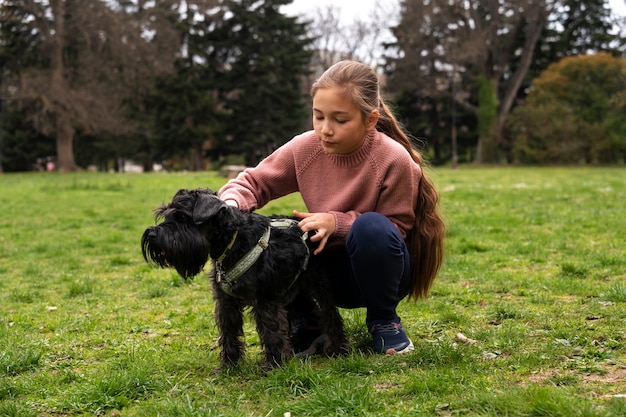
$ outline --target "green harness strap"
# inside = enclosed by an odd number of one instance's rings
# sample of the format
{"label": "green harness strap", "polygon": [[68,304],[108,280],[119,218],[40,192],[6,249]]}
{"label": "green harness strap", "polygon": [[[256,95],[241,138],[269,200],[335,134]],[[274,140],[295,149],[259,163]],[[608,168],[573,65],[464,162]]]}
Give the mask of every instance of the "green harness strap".
{"label": "green harness strap", "polygon": [[[228,271],[223,270],[222,263],[235,242],[238,232],[236,231],[231,241],[226,249],[216,262],[216,281],[224,292],[232,296],[236,297],[231,288],[236,284],[238,279],[250,269],[258,259],[264,250],[268,247],[272,228],[287,228],[298,224],[297,220],[287,219],[273,219],[270,224],[255,246]],[[295,283],[300,275],[306,268],[308,264],[310,253],[306,241],[309,234],[305,232],[302,236],[302,241],[307,249],[306,256],[300,269],[289,286],[289,289]]]}

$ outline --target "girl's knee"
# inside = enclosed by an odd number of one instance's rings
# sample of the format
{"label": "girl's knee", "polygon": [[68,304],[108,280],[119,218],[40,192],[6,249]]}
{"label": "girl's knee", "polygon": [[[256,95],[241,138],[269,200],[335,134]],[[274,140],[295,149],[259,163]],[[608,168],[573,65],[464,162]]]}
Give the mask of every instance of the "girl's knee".
{"label": "girl's knee", "polygon": [[358,237],[368,237],[375,238],[386,232],[391,228],[395,228],[388,218],[381,214],[373,212],[368,212],[361,215],[355,220],[349,233]]}
{"label": "girl's knee", "polygon": [[402,237],[397,229],[389,219],[381,214],[372,212],[360,215],[353,224],[347,239],[348,248],[355,248],[366,249],[374,252],[385,248],[401,246],[403,242]]}

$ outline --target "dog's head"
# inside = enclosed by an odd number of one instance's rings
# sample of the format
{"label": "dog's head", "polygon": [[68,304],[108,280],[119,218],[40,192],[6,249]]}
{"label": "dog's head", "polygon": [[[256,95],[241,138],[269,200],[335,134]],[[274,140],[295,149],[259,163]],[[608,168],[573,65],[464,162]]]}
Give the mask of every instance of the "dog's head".
{"label": "dog's head", "polygon": [[170,203],[159,206],[154,212],[157,225],[146,229],[141,239],[142,253],[145,260],[149,263],[153,263],[160,267],[165,268],[173,267],[184,278],[190,278],[198,274],[203,268],[209,257],[210,246],[207,234],[207,222],[222,209],[227,207],[214,191],[206,189],[197,189],[191,190],[181,189],[174,196]]}

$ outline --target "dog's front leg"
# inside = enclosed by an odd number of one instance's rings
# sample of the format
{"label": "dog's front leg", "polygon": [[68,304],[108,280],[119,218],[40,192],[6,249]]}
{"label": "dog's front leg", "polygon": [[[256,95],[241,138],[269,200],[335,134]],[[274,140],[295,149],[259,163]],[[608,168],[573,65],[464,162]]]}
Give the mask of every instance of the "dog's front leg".
{"label": "dog's front leg", "polygon": [[344,331],[343,324],[343,320],[333,300],[332,294],[323,290],[319,289],[316,292],[316,298],[320,310],[319,313],[320,325],[328,337],[325,339],[323,350],[324,354],[329,356],[344,355],[347,353],[347,342]]}
{"label": "dog's front leg", "polygon": [[234,365],[242,359],[245,349],[245,344],[243,340],[243,327],[244,317],[243,313],[244,307],[239,301],[227,295],[218,289],[214,289],[215,307],[215,315],[219,333],[219,345],[221,349],[221,358],[222,368],[228,366]]}
{"label": "dog's front leg", "polygon": [[289,328],[288,315],[286,309],[277,303],[265,303],[261,304],[257,303],[253,309],[258,334],[264,350],[265,358],[264,368],[271,369],[282,365],[285,359],[292,355],[292,350],[289,337]]}

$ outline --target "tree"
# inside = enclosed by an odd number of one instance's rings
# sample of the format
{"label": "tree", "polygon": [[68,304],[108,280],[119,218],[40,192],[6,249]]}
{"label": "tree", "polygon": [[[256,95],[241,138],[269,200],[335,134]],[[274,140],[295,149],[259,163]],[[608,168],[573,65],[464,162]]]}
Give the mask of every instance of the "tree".
{"label": "tree", "polygon": [[177,62],[175,75],[168,77],[162,77],[157,81],[155,95],[148,99],[147,107],[154,116],[153,121],[155,129],[152,156],[157,160],[165,160],[173,158],[183,158],[188,159],[187,165],[193,170],[200,170],[205,168],[205,155],[223,131],[221,116],[216,99],[217,86],[214,80],[204,77],[206,69],[194,62],[194,58],[188,57]]}
{"label": "tree", "polygon": [[351,21],[346,21],[342,17],[340,8],[336,5],[320,6],[315,10],[315,14],[310,17],[308,27],[309,34],[313,39],[312,47],[313,55],[313,62],[323,71],[341,59],[349,59],[361,61],[373,67],[377,67],[381,65],[383,46],[386,34],[389,30],[389,21],[399,13],[393,2],[376,2],[369,17],[365,18],[354,16]]}
{"label": "tree", "polygon": [[154,92],[146,100],[146,106],[153,118],[154,137],[151,143],[154,158],[162,160],[177,158],[193,169],[203,169],[206,157],[220,161],[230,155],[236,155],[249,164],[254,164],[302,128],[305,113],[302,98],[301,81],[306,73],[310,55],[304,48],[311,41],[305,34],[305,25],[279,13],[279,8],[291,0],[239,1],[229,0],[201,10],[195,9],[192,18],[181,16],[177,24],[182,52],[175,64],[175,74],[159,78]]}
{"label": "tree", "polygon": [[[194,170],[205,168],[204,157],[206,146],[219,131],[220,121],[215,96],[216,81],[214,72],[206,71],[213,64],[207,61],[203,51],[207,46],[208,31],[212,30],[215,20],[219,18],[218,8],[219,0],[188,0],[172,2],[168,4],[157,3],[151,8],[128,12],[141,22],[161,22],[154,31],[162,37],[177,40],[169,43],[174,51],[166,56],[169,60],[162,63],[164,70],[142,77],[125,103],[136,126],[131,136],[135,151],[134,156],[143,163],[145,170],[151,170],[154,161],[163,161],[173,158],[183,158],[188,161],[184,164]],[[172,71],[165,70],[171,64]],[[145,68],[150,69],[151,65],[147,64]],[[164,41],[158,40],[157,45]]]}
{"label": "tree", "polygon": [[[16,69],[20,82],[12,98],[35,109],[31,114],[33,124],[40,133],[56,137],[57,158],[58,170],[71,171],[79,168],[74,157],[74,141],[77,130],[87,137],[97,133],[117,136],[127,134],[131,129],[130,121],[125,116],[123,102],[132,86],[150,70],[156,72],[160,69],[157,63],[173,61],[167,43],[154,41],[165,37],[163,31],[153,31],[154,23],[129,20],[122,10],[131,2],[125,2],[114,11],[115,3],[87,0],[51,0],[49,4],[32,0],[17,0],[11,3],[12,16],[19,15],[21,23],[29,28],[27,33],[36,34],[36,49],[40,59]],[[136,7],[141,8],[145,2],[139,0]]]}
{"label": "tree", "polygon": [[589,163],[608,163],[623,162],[626,155],[626,113],[626,59],[614,57],[607,52],[590,55],[584,55],[565,58],[549,67],[533,82],[533,86],[524,105],[518,108],[511,117],[511,131],[514,136],[515,149],[518,161],[537,163],[577,163],[583,161]]}
{"label": "tree", "polygon": [[307,74],[311,54],[306,48],[312,40],[306,35],[306,26],[293,18],[282,15],[278,8],[292,0],[227,0],[222,3],[219,15],[211,24],[214,28],[206,29],[206,45],[203,58],[208,71],[207,79],[215,80],[223,118],[225,135],[215,140],[213,151],[225,154],[244,154],[247,164],[253,165],[300,131],[307,113],[304,106],[301,85],[302,77]]}
{"label": "tree", "polygon": [[623,27],[624,22],[620,22],[618,17],[613,16],[607,0],[562,0],[559,7],[555,8],[549,18],[549,22],[544,29],[533,59],[530,76],[535,78],[552,63],[568,56],[583,55],[592,52],[606,51],[615,56],[625,53],[626,39],[616,28]]}
{"label": "tree", "polygon": [[487,89],[494,92],[497,103],[496,117],[490,117],[491,125],[488,129],[481,129],[475,159],[476,163],[495,162],[497,158],[495,152],[485,153],[485,149],[495,149],[499,140],[506,116],[512,108],[517,94],[530,67],[539,36],[553,4],[548,0],[454,0],[447,2],[424,2],[420,0],[403,0],[401,7],[401,19],[399,25],[392,30],[397,40],[393,45],[393,53],[388,62],[390,87],[395,91],[410,90],[421,96],[430,97],[437,102],[450,97],[452,89],[450,85],[455,76],[461,77],[464,90],[452,98],[461,106],[475,113],[486,114],[481,106],[493,106],[493,95],[483,95],[489,98],[487,102],[478,102],[478,91]]}
{"label": "tree", "polygon": [[[341,60],[355,60],[366,63],[378,71],[384,63],[383,55],[384,47],[384,42],[388,40],[390,31],[388,26],[391,19],[398,15],[397,2],[376,2],[368,17],[364,18],[354,14],[349,21],[342,15],[340,6],[333,4],[322,6],[312,9],[312,13],[298,17],[306,26],[307,32],[311,41],[307,48],[312,55],[308,65],[310,70],[302,83],[302,89],[307,93],[315,80],[319,78],[324,71],[335,63]],[[311,127],[310,122],[306,126]]]}
{"label": "tree", "polygon": [[38,170],[44,170],[48,161],[50,156],[54,155],[54,144],[49,138],[38,133],[23,115],[23,111],[16,106],[14,102],[3,102],[2,117],[2,122],[0,126],[2,138],[2,144],[3,170],[7,172]]}
{"label": "tree", "polygon": [[[13,3],[2,3],[0,7],[0,151],[0,174],[7,168],[10,171],[22,168],[26,165],[21,158],[29,153],[19,149],[12,149],[18,138],[27,137],[33,127],[28,126],[22,115],[16,108],[11,92],[15,90],[19,84],[19,80],[16,75],[21,67],[35,64],[39,58],[36,52],[36,36],[22,19],[18,8]],[[31,165],[36,157],[42,155],[37,155],[30,160]],[[16,161],[11,160],[20,154]],[[8,164],[3,163],[6,159]]]}

